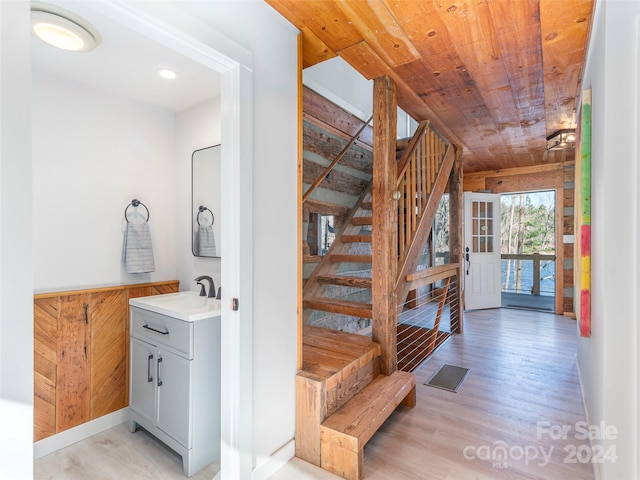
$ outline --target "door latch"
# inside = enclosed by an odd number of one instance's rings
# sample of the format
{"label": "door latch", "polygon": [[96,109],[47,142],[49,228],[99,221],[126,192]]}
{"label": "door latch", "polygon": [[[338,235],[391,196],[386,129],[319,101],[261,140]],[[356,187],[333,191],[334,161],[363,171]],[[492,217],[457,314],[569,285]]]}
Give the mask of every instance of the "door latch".
{"label": "door latch", "polygon": [[232,310],[234,311],[238,311],[239,307],[239,302],[237,298],[233,298],[232,301]]}

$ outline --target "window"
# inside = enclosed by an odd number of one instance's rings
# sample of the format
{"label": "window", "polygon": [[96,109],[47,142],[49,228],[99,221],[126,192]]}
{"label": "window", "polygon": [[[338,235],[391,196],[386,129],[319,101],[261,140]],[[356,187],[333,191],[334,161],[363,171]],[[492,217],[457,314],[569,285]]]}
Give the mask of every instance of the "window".
{"label": "window", "polygon": [[336,221],[335,216],[318,213],[311,213],[307,236],[307,240],[311,255],[317,255],[322,256],[326,254],[335,238],[335,225]]}

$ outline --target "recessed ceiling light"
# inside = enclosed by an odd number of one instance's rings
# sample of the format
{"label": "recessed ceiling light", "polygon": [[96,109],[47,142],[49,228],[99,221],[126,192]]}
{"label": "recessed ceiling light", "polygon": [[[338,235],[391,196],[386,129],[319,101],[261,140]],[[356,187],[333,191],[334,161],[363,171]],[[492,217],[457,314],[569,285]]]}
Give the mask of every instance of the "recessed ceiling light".
{"label": "recessed ceiling light", "polygon": [[173,71],[169,69],[163,69],[165,68],[161,69],[158,69],[158,75],[166,79],[175,79],[177,74]]}
{"label": "recessed ceiling light", "polygon": [[33,2],[31,9],[31,27],[33,35],[52,46],[69,51],[85,52],[93,49],[99,45],[101,41],[100,36],[92,25],[80,17],[56,6]]}

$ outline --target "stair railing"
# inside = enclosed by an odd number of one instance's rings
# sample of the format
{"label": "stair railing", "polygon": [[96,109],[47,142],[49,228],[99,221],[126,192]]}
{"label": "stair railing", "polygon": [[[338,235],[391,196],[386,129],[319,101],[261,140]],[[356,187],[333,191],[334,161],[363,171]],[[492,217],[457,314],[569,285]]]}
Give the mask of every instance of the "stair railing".
{"label": "stair railing", "polygon": [[344,156],[351,147],[357,140],[368,125],[369,125],[373,118],[372,115],[361,127],[357,132],[343,148],[341,151],[331,163],[311,185],[303,195],[302,200],[303,202],[306,201],[311,194],[330,173],[337,164]]}
{"label": "stair railing", "polygon": [[445,156],[448,145],[436,132],[429,128],[429,121],[424,121],[420,124],[398,164],[398,174],[396,188],[396,195],[398,199],[398,259],[400,266],[404,263],[426,207],[438,172]]}

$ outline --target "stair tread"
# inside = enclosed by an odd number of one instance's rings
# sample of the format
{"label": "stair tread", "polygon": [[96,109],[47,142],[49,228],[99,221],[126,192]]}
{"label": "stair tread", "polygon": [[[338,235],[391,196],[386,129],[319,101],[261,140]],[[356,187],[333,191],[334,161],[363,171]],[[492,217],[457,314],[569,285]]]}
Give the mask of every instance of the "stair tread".
{"label": "stair tread", "polygon": [[372,239],[372,238],[371,234],[367,234],[363,235],[364,234],[357,235],[349,234],[345,234],[343,235],[342,236],[342,241],[346,243],[371,243]]}
{"label": "stair tread", "polygon": [[362,445],[368,441],[375,432],[415,386],[415,376],[409,372],[395,371],[390,376],[379,375],[367,386],[322,423],[321,429],[330,429],[356,439],[358,444]]}
{"label": "stair tread", "polygon": [[317,280],[321,283],[326,283],[336,285],[359,288],[371,288],[372,279],[367,277],[362,277],[339,275],[319,275]]}
{"label": "stair tread", "polygon": [[360,216],[356,217],[352,217],[351,222],[354,225],[372,225],[372,216]]}
{"label": "stair tread", "polygon": [[372,263],[372,255],[348,254],[331,254],[330,258],[332,262],[337,263]]}
{"label": "stair tread", "polygon": [[303,307],[318,310],[354,316],[362,318],[372,318],[372,305],[368,303],[350,301],[332,298],[320,297],[315,298],[305,299],[303,302]]}
{"label": "stair tread", "polygon": [[311,376],[321,381],[326,381],[327,388],[331,388],[335,384],[343,382],[346,377],[381,355],[381,347],[379,343],[375,342],[369,337],[347,332],[338,331],[311,325],[305,325],[303,331],[303,365],[302,370],[307,376]]}

